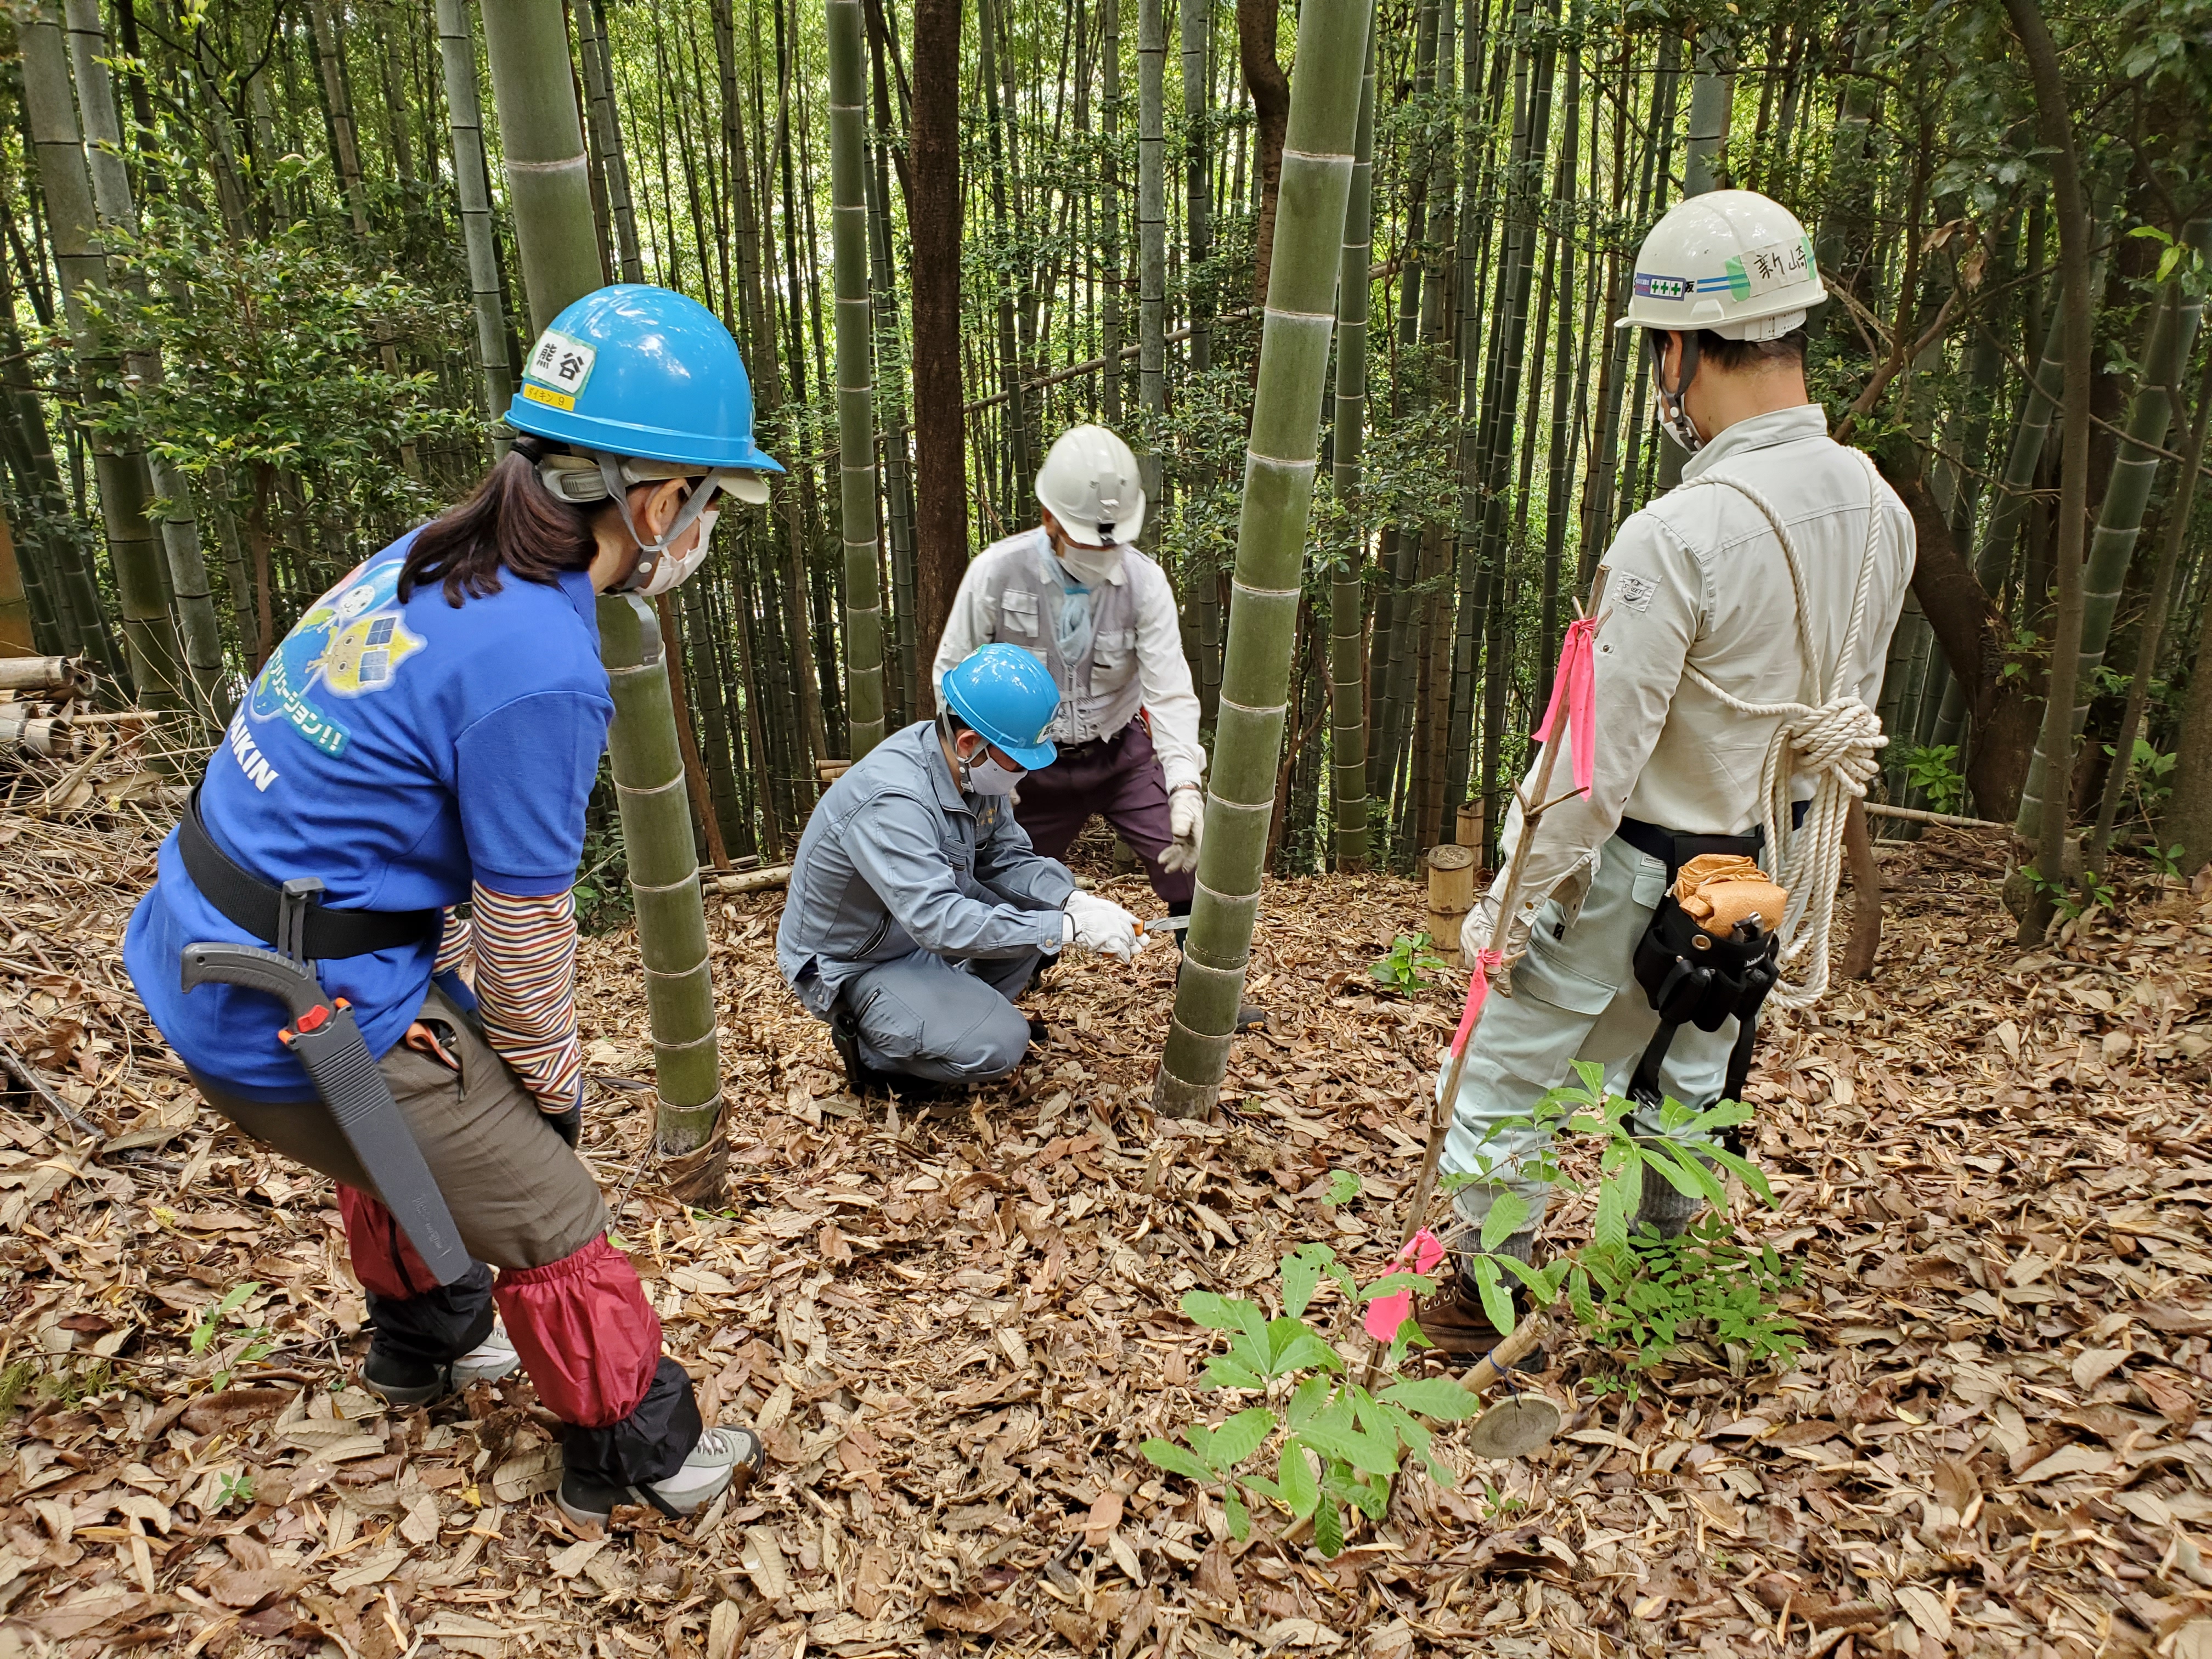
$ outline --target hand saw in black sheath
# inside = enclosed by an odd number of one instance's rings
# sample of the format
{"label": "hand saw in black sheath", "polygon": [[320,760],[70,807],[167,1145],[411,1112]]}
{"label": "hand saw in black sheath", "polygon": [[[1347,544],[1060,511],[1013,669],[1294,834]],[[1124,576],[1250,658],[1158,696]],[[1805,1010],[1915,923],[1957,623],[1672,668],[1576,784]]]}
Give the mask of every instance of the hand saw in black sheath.
{"label": "hand saw in black sheath", "polygon": [[472,1263],[441,1191],[346,1002],[325,994],[312,963],[258,946],[209,941],[187,945],[182,957],[182,985],[186,993],[208,981],[228,983],[265,993],[282,1000],[293,1018],[277,1036],[301,1061],[380,1196],[441,1285],[453,1284],[469,1272]]}

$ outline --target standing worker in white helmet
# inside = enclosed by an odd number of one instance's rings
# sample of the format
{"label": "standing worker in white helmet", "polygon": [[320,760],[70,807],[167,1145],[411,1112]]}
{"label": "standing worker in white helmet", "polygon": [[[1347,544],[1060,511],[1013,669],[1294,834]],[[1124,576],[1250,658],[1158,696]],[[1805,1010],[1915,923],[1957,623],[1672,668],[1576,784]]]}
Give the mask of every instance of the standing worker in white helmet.
{"label": "standing worker in white helmet", "polygon": [[[1176,916],[1190,912],[1205,811],[1199,704],[1182,645],[1174,592],[1159,564],[1135,547],[1148,507],[1134,456],[1119,435],[1099,425],[1071,428],[1052,446],[1034,483],[1042,516],[1039,526],[992,544],[968,567],[935,655],[936,682],[980,646],[1005,641],[1029,650],[1049,670],[1062,700],[1048,735],[1058,744],[1058,762],[1025,780],[1015,803],[1015,816],[1040,855],[1060,859],[1092,815],[1103,817],[1144,863],[1153,890]],[[1259,1010],[1240,1010],[1240,1030],[1265,1024]]]}
{"label": "standing worker in white helmet", "polygon": [[[1533,836],[1511,916],[1496,887],[1468,919],[1462,944],[1469,955],[1494,946],[1504,964],[1468,1052],[1442,1167],[1472,1179],[1455,1197],[1455,1273],[1419,1314],[1422,1331],[1449,1355],[1470,1357],[1499,1340],[1473,1283],[1484,1221],[1502,1204],[1496,1254],[1529,1261],[1548,1186],[1534,1176],[1552,1130],[1530,1123],[1531,1108],[1582,1060],[1604,1064],[1609,1090],[1638,1102],[1636,1133],[1703,1151],[1713,1139],[1662,1109],[1669,1098],[1696,1114],[1741,1095],[1761,997],[1799,1006],[1821,994],[1844,811],[1874,772],[1882,740],[1873,706],[1915,558],[1911,519],[1863,453],[1833,443],[1804,380],[1807,311],[1826,299],[1803,227],[1777,203],[1753,192],[1720,190],[1683,201],[1653,227],[1638,253],[1625,326],[1641,328],[1652,355],[1662,427],[1688,453],[1679,487],[1626,520],[1601,562],[1589,694],[1595,707],[1591,788],[1545,812]],[[1698,1200],[1647,1166],[1633,1224],[1671,1237],[1683,1231]],[[1711,913],[1698,884],[1714,866],[1682,867],[1708,854],[1759,860],[1733,891],[1762,893],[1753,911]],[[1517,806],[1504,827],[1509,851],[1522,831]]]}

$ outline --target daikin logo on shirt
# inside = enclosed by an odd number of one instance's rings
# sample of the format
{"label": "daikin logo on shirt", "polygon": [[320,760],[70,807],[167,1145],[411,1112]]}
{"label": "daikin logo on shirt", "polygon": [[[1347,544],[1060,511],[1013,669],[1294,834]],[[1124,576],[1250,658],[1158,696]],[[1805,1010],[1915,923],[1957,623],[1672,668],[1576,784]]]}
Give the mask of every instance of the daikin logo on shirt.
{"label": "daikin logo on shirt", "polygon": [[305,614],[270,658],[255,684],[246,708],[255,720],[284,720],[317,748],[334,757],[343,752],[351,734],[313,693],[349,699],[378,692],[392,684],[398,666],[424,647],[425,641],[405,627],[395,592],[404,561],[393,557],[357,568]]}

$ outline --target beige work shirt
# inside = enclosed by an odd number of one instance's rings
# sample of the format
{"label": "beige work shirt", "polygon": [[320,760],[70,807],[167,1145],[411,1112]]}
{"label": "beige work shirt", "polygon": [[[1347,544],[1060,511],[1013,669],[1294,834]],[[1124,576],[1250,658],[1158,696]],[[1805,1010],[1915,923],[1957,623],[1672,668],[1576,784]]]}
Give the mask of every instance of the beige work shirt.
{"label": "beige work shirt", "polygon": [[[1879,513],[1866,611],[1844,684],[1874,708],[1916,556],[1912,520],[1895,493],[1847,449],[1828,439],[1823,409],[1812,404],[1759,416],[1729,427],[1684,465],[1683,485],[1629,518],[1605,555],[1593,678],[1595,703],[1594,787],[1589,796],[1554,805],[1541,821],[1523,873],[1521,908],[1528,915],[1556,890],[1571,915],[1594,873],[1597,853],[1626,815],[1677,832],[1747,834],[1759,819],[1762,761],[1781,719],[1736,714],[1684,672],[1690,664],[1744,702],[1821,702],[1844,648],[1860,568],[1868,553],[1868,512]],[[1740,493],[1723,485],[1686,486],[1714,471],[1743,480],[1769,501],[1789,528],[1801,562],[1814,662],[1804,659],[1786,556],[1763,514]],[[1554,799],[1572,787],[1570,746],[1564,732],[1549,792]],[[1504,828],[1508,857],[1521,829],[1517,803]],[[1495,885],[1486,911],[1504,901]]]}

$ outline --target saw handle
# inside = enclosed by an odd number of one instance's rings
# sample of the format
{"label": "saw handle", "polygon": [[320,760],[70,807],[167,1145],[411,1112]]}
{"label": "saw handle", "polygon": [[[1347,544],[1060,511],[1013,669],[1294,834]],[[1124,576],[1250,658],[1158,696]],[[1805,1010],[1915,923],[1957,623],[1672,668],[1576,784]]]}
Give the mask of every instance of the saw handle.
{"label": "saw handle", "polygon": [[181,956],[181,985],[187,993],[209,981],[232,984],[271,994],[283,1003],[295,1022],[319,1008],[331,1010],[335,1006],[323,991],[312,966],[267,948],[214,941],[188,943]]}

